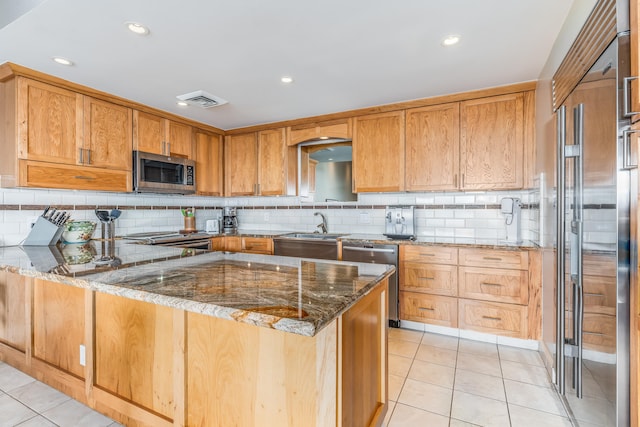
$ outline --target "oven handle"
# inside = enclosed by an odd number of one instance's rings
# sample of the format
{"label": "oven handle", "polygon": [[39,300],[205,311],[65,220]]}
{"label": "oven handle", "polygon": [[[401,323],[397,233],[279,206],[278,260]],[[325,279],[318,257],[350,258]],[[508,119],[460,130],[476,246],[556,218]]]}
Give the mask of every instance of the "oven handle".
{"label": "oven handle", "polygon": [[202,249],[210,249],[211,242],[208,238],[204,240],[202,240],[187,242],[179,242],[159,243],[155,246],[175,247],[184,248],[199,248],[203,246],[207,247]]}

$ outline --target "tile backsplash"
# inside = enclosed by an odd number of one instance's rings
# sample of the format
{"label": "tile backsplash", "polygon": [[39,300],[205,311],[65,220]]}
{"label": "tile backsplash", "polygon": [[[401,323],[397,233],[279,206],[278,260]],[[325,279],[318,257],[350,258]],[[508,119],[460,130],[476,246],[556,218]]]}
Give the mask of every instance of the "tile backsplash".
{"label": "tile backsplash", "polygon": [[[96,220],[94,208],[121,208],[122,214],[116,223],[116,234],[120,235],[138,232],[178,230],[184,227],[180,207],[196,206],[196,226],[203,230],[205,220],[221,216],[221,206],[237,206],[240,228],[248,230],[283,231],[314,231],[320,219],[312,214],[318,210],[326,215],[330,232],[347,233],[367,233],[381,234],[384,229],[384,206],[389,205],[415,205],[416,231],[419,236],[458,239],[504,239],[506,235],[505,217],[500,212],[500,200],[505,197],[519,197],[524,205],[522,211],[522,238],[538,242],[539,224],[538,191],[516,191],[453,193],[375,193],[359,194],[357,202],[311,204],[302,202],[298,197],[248,197],[226,198],[172,195],[24,189],[2,189],[0,193],[0,246],[18,245],[28,234],[30,224],[48,205],[72,212],[75,220]],[[99,226],[95,236],[99,238]]]}

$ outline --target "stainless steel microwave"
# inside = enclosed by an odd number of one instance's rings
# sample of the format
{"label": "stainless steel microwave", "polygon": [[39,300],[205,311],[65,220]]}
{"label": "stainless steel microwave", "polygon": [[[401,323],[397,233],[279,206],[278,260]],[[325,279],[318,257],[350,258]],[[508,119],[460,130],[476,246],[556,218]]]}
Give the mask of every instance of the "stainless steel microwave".
{"label": "stainless steel microwave", "polygon": [[133,151],[133,186],[135,192],[169,193],[182,194],[192,194],[196,192],[195,169],[195,161],[177,157],[169,157],[157,154],[138,151]]}

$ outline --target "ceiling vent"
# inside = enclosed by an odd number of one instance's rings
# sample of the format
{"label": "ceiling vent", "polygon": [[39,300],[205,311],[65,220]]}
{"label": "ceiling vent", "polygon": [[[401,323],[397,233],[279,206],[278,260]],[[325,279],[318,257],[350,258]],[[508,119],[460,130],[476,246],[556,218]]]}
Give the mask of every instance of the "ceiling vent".
{"label": "ceiling vent", "polygon": [[228,101],[216,96],[210,94],[204,91],[200,90],[197,91],[177,96],[177,100],[178,99],[191,105],[197,106],[201,108],[209,108],[222,105],[227,103]]}

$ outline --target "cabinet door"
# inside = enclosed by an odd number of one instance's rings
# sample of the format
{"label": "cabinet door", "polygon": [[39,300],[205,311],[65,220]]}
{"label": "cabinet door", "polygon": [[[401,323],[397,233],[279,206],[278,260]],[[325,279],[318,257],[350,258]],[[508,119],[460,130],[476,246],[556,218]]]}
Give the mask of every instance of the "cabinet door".
{"label": "cabinet door", "polygon": [[85,96],[84,109],[84,150],[82,164],[112,169],[132,171],[132,114],[131,109]]}
{"label": "cabinet door", "polygon": [[67,164],[76,164],[79,159],[79,150],[82,146],[82,126],[83,98],[80,94],[53,86],[23,78],[18,78],[18,158],[23,159],[35,160]]}
{"label": "cabinet door", "polygon": [[286,146],[285,133],[284,129],[277,129],[275,130],[262,131],[258,133],[258,193],[263,196],[274,195],[286,195]]}
{"label": "cabinet door", "polygon": [[459,157],[459,104],[455,103],[407,110],[406,115],[406,161],[405,179],[407,191],[454,190],[458,188]]}
{"label": "cabinet door", "polygon": [[225,196],[231,196],[256,195],[257,171],[257,152],[256,133],[250,133],[227,136],[225,142]]}
{"label": "cabinet door", "polygon": [[353,168],[354,192],[391,192],[404,190],[404,111],[387,113],[356,117],[354,124],[352,148],[353,152]]}
{"label": "cabinet door", "polygon": [[167,128],[166,139],[167,143],[166,150],[169,156],[173,156],[186,158],[190,159],[194,159],[193,148],[193,129],[191,126],[169,120],[167,120]]}
{"label": "cabinet door", "polygon": [[34,279],[33,310],[33,356],[73,375],[84,378],[84,367],[80,363],[80,346],[85,344],[85,293],[83,289],[64,284],[60,284],[39,279]]}
{"label": "cabinet door", "polygon": [[241,252],[243,244],[242,243],[242,238],[238,236],[225,236],[224,239],[225,249],[226,251],[235,252]]}
{"label": "cabinet door", "polygon": [[211,196],[223,196],[223,180],[222,157],[223,153],[222,138],[220,135],[216,135],[197,130],[195,134],[196,168],[196,184],[197,194]]}
{"label": "cabinet door", "polygon": [[461,103],[460,112],[461,120],[460,151],[461,189],[468,190],[514,189],[523,188],[523,170],[524,114],[523,110],[524,98],[523,93],[477,99]]}
{"label": "cabinet door", "polygon": [[26,310],[26,295],[25,288],[27,285],[27,277],[5,271],[0,271],[0,342],[4,343],[23,352],[26,348],[27,323]]}
{"label": "cabinet door", "polygon": [[134,111],[133,115],[134,123],[134,133],[133,140],[135,150],[158,154],[165,154],[165,122],[163,118],[155,115],[138,111]]}

